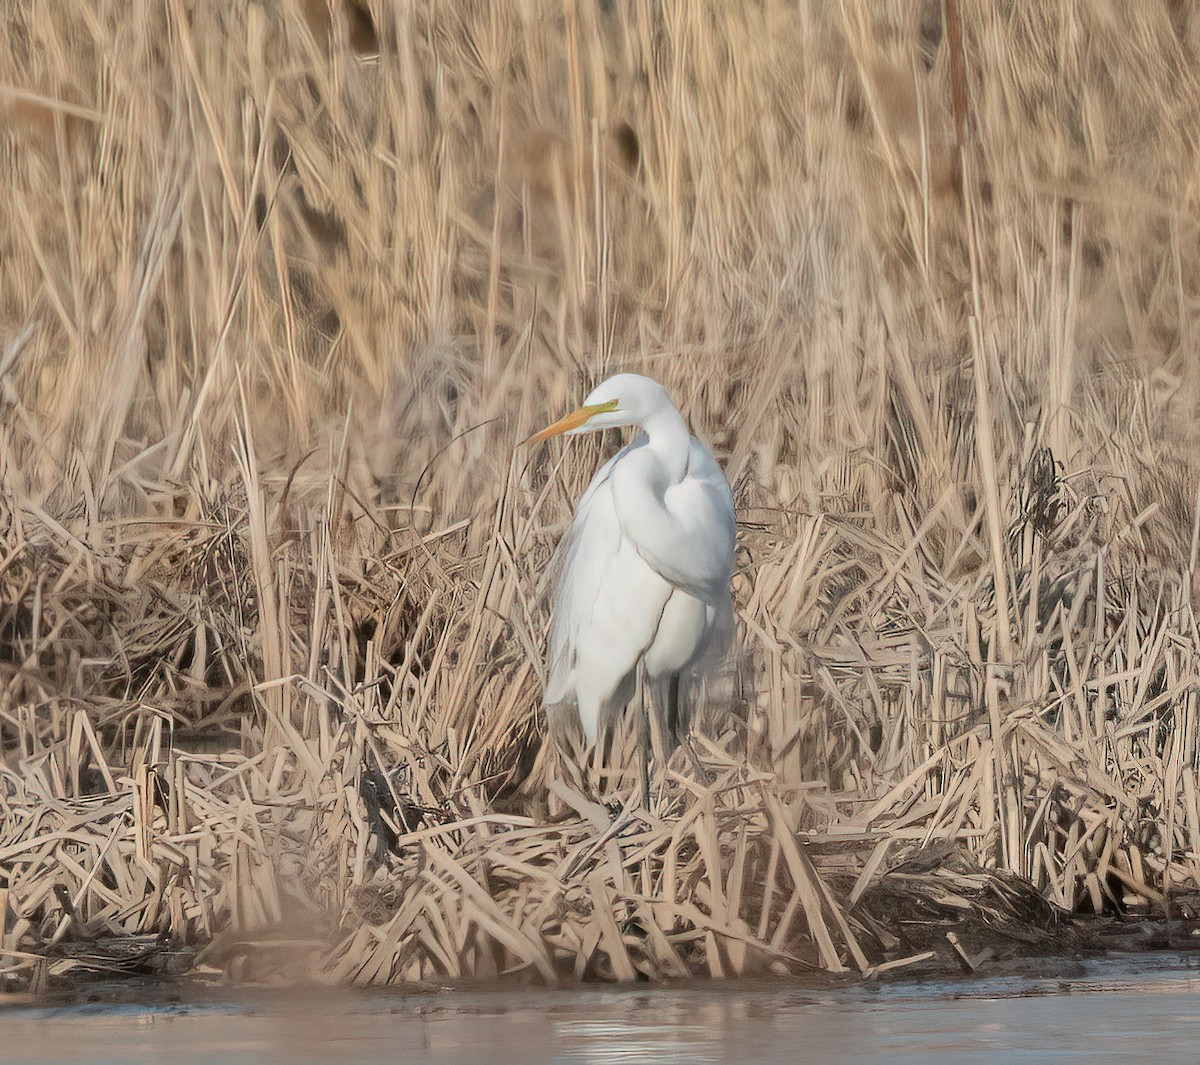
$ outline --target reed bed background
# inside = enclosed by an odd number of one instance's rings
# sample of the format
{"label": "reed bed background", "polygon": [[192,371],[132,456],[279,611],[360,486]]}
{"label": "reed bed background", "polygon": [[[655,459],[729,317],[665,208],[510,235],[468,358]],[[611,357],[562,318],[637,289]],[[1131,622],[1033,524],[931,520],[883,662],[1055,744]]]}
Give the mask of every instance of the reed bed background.
{"label": "reed bed background", "polygon": [[[203,946],[200,965],[236,976],[380,983],[527,974],[538,981],[892,968],[946,955],[973,966],[991,937],[1059,944],[1066,913],[1175,908],[1200,886],[1197,583],[1200,26],[1186,4],[1095,0],[919,3],[473,2],[33,0],[0,17],[0,986],[39,986],[73,971],[128,968]],[[694,748],[655,776],[652,810],[596,798],[546,746],[539,702],[551,552],[610,437],[525,453],[515,443],[618,369],[661,378],[724,463],[739,506],[739,656]]]}

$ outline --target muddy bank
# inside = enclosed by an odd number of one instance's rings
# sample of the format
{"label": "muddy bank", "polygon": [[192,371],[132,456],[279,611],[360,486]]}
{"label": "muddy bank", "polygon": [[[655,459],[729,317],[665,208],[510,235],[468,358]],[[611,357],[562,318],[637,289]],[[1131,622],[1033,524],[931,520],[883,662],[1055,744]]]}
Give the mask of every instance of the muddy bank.
{"label": "muddy bank", "polygon": [[1158,952],[1077,960],[1058,958],[993,963],[993,974],[934,979],[883,978],[849,985],[824,975],[811,983],[778,980],[708,981],[654,989],[606,986],[567,990],[461,989],[418,992],[216,987],[195,979],[96,985],[85,993],[47,997],[9,996],[0,1001],[0,1037],[11,1065],[128,1065],[172,1059],[175,1065],[329,1061],[475,1063],[486,1046],[491,1064],[556,1062],[739,1062],[855,1060],[863,1062],[946,1063],[1127,1060],[1131,1049],[1155,1062],[1193,1061],[1200,1016],[1200,954]]}
{"label": "muddy bank", "polygon": [[[1000,920],[999,914],[971,914],[957,921],[933,920],[930,899],[920,898],[921,914],[895,900],[887,925],[876,924],[876,932],[907,952],[900,964],[883,962],[866,973],[833,973],[813,967],[780,977],[748,977],[718,983],[730,987],[785,986],[790,989],[825,992],[857,987],[914,986],[919,982],[968,981],[1014,978],[1035,979],[1071,979],[1107,961],[1120,968],[1135,964],[1200,962],[1200,919],[1058,915],[1041,927]],[[0,997],[0,1011],[30,1005],[67,1008],[135,1003],[220,1002],[236,989],[251,987],[269,995],[319,987],[302,966],[316,943],[282,932],[277,935],[221,937],[203,949],[173,945],[168,936],[114,937],[49,945],[27,981],[9,980]],[[535,994],[611,986],[618,989],[662,987],[704,989],[715,982],[686,977],[656,985],[645,978],[619,982],[565,980],[547,986],[536,972],[526,970],[500,975],[495,980],[418,981],[379,994],[426,995],[453,989],[466,993]],[[902,945],[894,938],[897,931],[906,937]]]}
{"label": "muddy bank", "polygon": [[[790,986],[823,989],[899,979],[943,980],[961,975],[1069,974],[1071,965],[1091,958],[1161,952],[1200,953],[1200,924],[1190,895],[1101,915],[1069,913],[1045,900],[1027,881],[1007,873],[981,870],[952,849],[932,848],[882,874],[855,900],[853,885],[834,874],[828,880],[839,898],[853,900],[839,929],[849,947],[839,972],[820,966],[811,923],[776,953],[790,964],[754,967],[753,947],[743,955],[745,971],[726,973],[747,982],[765,976],[785,977]],[[211,986],[322,986],[366,980],[331,980],[325,962],[341,934],[336,922],[280,925],[256,932],[222,932],[202,943],[186,943],[166,931],[155,935],[107,936],[94,924],[71,921],[56,939],[38,939],[31,930],[16,961],[0,979],[0,1006],[15,1000],[40,1001],[49,994],[68,1004],[82,1002],[100,986],[112,995],[124,980],[136,996],[157,986],[193,988]],[[603,953],[585,970],[518,964],[496,969],[489,978],[472,977],[393,980],[396,990],[420,991],[449,986],[504,989],[590,986],[599,983],[639,986],[677,985],[698,973],[696,968],[670,976],[632,964],[620,973],[605,966]],[[696,935],[686,927],[649,928],[632,908],[615,928],[627,958],[636,959],[656,935],[683,944]],[[383,919],[394,924],[399,916],[388,912]],[[530,938],[545,930],[529,928]]]}

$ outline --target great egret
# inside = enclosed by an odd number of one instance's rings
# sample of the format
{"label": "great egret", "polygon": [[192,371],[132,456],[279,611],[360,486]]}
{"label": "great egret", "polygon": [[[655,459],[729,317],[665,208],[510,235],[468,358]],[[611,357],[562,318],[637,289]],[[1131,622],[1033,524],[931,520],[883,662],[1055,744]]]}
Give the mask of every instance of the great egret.
{"label": "great egret", "polygon": [[602,739],[638,689],[639,669],[648,687],[668,754],[689,729],[689,691],[725,650],[733,630],[730,588],[735,538],[734,506],[729,486],[710,450],[690,434],[686,422],[660,383],[641,375],[619,374],[599,384],[579,408],[525,441],[534,444],[559,434],[576,435],[622,426],[640,426],[643,431],[600,468],[580,501],[572,523],[559,548],[562,565],[551,622],[545,708],[553,732],[573,731],[576,717],[589,744]]}

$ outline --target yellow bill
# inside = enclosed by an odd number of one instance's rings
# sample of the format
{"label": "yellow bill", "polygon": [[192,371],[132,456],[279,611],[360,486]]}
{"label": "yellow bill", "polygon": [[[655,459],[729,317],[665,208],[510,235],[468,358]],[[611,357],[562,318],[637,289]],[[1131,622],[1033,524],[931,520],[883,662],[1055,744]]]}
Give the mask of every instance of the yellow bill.
{"label": "yellow bill", "polygon": [[617,399],[601,404],[585,405],[570,413],[549,426],[527,438],[522,444],[526,445],[539,443],[552,437],[581,427],[597,414],[609,412],[615,410],[618,405]]}

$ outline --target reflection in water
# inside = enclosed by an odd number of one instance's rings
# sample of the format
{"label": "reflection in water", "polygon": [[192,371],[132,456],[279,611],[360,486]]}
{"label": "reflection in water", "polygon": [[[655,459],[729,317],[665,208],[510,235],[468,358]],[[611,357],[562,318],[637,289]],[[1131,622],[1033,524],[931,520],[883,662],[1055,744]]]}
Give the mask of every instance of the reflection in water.
{"label": "reflection in water", "polygon": [[563,1049],[565,1061],[601,1065],[628,1065],[650,1062],[660,1065],[720,1063],[723,1059],[719,1039],[745,1011],[735,992],[715,1001],[693,996],[682,997],[640,992],[631,995],[625,1009],[615,1016],[566,1018],[555,1022],[554,1031]]}
{"label": "reflection in water", "polygon": [[707,1029],[696,1026],[646,1025],[617,1020],[613,1021],[567,1021],[556,1025],[556,1035],[564,1048],[566,1061],[585,1063],[589,1065],[631,1065],[652,1062],[668,1065],[679,1063],[715,1064],[722,1060],[712,1047],[712,1040]]}
{"label": "reflection in water", "polygon": [[142,998],[61,1008],[0,1006],[0,1061],[7,1065],[141,1065],[165,1060],[175,1065],[304,1065],[308,1063],[484,1065],[611,1065],[737,1062],[860,1062],[896,1065],[976,1065],[1126,1061],[1132,1050],[1148,1062],[1195,1062],[1200,1031],[1200,984],[1195,961],[1182,955],[1090,961],[1067,978],[1012,977],[945,983],[868,984],[819,993],[786,984],[717,983],[660,989],[591,988],[560,992],[456,991],[427,994],[303,990],[284,993],[224,989],[208,992],[191,985],[143,989]]}

